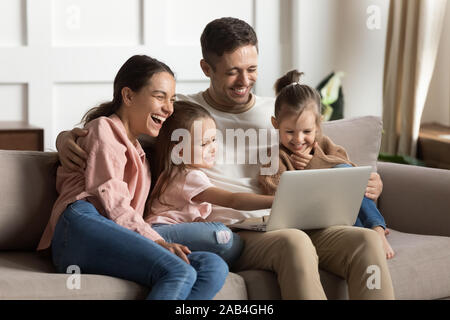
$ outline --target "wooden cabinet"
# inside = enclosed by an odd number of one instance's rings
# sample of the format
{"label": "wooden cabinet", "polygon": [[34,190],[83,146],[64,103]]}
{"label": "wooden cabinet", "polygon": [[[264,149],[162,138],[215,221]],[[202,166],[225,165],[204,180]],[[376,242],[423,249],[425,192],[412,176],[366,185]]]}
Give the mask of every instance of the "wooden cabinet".
{"label": "wooden cabinet", "polygon": [[421,125],[418,142],[418,155],[419,159],[423,160],[427,166],[445,169],[450,169],[450,127],[445,126],[435,123],[428,123]]}
{"label": "wooden cabinet", "polygon": [[6,121],[0,121],[0,149],[13,150],[20,150],[43,151],[43,129],[38,127],[33,126],[22,122]]}

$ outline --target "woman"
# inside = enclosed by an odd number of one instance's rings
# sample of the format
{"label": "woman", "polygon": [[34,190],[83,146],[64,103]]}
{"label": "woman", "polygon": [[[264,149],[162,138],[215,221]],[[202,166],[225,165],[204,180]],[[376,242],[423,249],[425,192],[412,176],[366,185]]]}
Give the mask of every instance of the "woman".
{"label": "woman", "polygon": [[90,132],[78,141],[89,154],[85,171],[70,171],[62,166],[58,168],[56,185],[59,196],[54,205],[51,217],[38,246],[39,251],[51,246],[53,262],[59,272],[64,272],[69,265],[78,265],[82,273],[101,274],[127,279],[151,288],[148,299],[211,299],[222,287],[229,270],[226,264],[218,255],[207,252],[191,252],[186,246],[167,242],[142,219],[150,185],[150,172],[145,154],[137,139],[142,133],[156,138],[165,119],[172,114],[175,91],[174,74],[167,65],[147,56],[133,56],[125,62],[115,77],[113,100],[90,110],[83,118],[84,126]]}

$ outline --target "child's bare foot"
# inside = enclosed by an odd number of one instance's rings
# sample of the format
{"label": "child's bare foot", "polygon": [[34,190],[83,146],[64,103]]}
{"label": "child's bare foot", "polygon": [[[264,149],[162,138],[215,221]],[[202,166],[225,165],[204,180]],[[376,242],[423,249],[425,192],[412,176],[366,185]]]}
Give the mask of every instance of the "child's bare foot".
{"label": "child's bare foot", "polygon": [[394,251],[388,242],[385,235],[386,235],[385,231],[382,227],[378,226],[373,228],[379,235],[381,238],[384,250],[385,250],[387,260],[388,259],[390,259],[394,257],[395,253]]}

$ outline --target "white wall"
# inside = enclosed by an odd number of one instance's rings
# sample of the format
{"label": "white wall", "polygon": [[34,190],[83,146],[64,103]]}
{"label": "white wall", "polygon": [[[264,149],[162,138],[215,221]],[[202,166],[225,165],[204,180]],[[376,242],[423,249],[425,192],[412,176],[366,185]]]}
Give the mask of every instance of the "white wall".
{"label": "white wall", "polygon": [[85,112],[98,103],[112,98],[112,82],[119,67],[133,54],[148,54],[166,62],[175,71],[177,79],[177,91],[181,93],[193,93],[207,88],[209,83],[198,65],[201,58],[200,35],[206,24],[213,19],[225,16],[233,16],[244,20],[253,25],[260,36],[261,63],[260,78],[255,91],[260,94],[270,93],[275,76],[280,73],[278,65],[272,61],[281,61],[279,33],[280,2],[272,0],[112,0],[0,0],[0,121],[22,121],[44,128],[44,138],[45,150],[54,150],[56,136],[62,130],[70,129],[78,123]]}
{"label": "white wall", "polygon": [[[164,0],[0,0],[0,7],[0,120],[24,121],[45,128],[45,150],[54,149],[55,138],[59,131],[69,129],[76,125],[85,111],[101,101],[110,99],[112,95],[112,81],[120,65],[132,54],[148,54],[163,60],[175,70],[177,77],[177,92],[190,93],[206,89],[209,81],[202,73],[199,66],[201,55],[199,36],[207,22],[222,16],[234,16],[245,20],[255,27],[259,40],[259,78],[254,90],[258,95],[273,96],[273,84],[280,75],[294,67],[306,73],[303,81],[314,86],[332,71],[344,71],[345,117],[382,114],[382,89],[385,43],[389,0]],[[423,120],[440,119],[445,124],[450,124],[450,89],[441,83],[449,83],[449,40],[439,55],[437,68],[432,83]],[[366,10],[375,5],[380,11],[380,29],[370,30],[366,24],[370,16]],[[445,31],[442,37],[449,37],[448,5]]]}
{"label": "white wall", "polygon": [[[297,3],[294,7],[293,52],[293,59],[290,65],[283,68],[282,73],[294,67],[306,73],[304,81],[314,87],[328,74],[332,71],[344,71],[346,75],[343,80],[343,87],[345,98],[345,107],[344,114],[346,118],[364,115],[373,115],[382,116],[382,94],[385,46],[389,8],[389,0],[293,0]],[[435,68],[421,122],[437,122],[450,127],[450,3],[446,10],[445,23],[441,38],[440,47]],[[372,14],[367,12],[369,6],[374,6],[379,9],[381,21],[379,29],[369,29],[366,24]]]}
{"label": "white wall", "polygon": [[336,9],[338,1],[330,0],[318,0],[314,1],[302,0],[298,0],[298,5],[294,13],[297,24],[293,34],[293,41],[297,43],[294,50],[293,63],[294,67],[305,73],[303,80],[308,84],[315,87],[322,79],[335,69],[336,59],[337,54],[335,45],[337,32],[336,29]]}
{"label": "white wall", "polygon": [[[346,118],[365,115],[382,115],[382,89],[384,62],[384,56],[389,0],[317,0],[313,1],[305,0],[298,0],[296,11],[299,26],[294,38],[298,43],[294,55],[293,66],[306,73],[304,81],[310,85],[315,86],[332,71],[343,71],[346,75],[343,80],[343,88],[345,99],[344,114]],[[371,15],[366,12],[370,5],[379,9],[380,17],[380,24],[379,29],[370,30],[366,24]]]}

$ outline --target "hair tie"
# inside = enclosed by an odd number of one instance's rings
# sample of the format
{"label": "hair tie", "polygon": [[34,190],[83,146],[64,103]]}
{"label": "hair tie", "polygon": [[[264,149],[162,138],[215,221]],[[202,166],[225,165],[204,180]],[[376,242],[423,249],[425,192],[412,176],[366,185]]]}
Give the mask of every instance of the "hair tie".
{"label": "hair tie", "polygon": [[294,86],[295,85],[302,85],[298,82],[292,82],[290,85]]}

